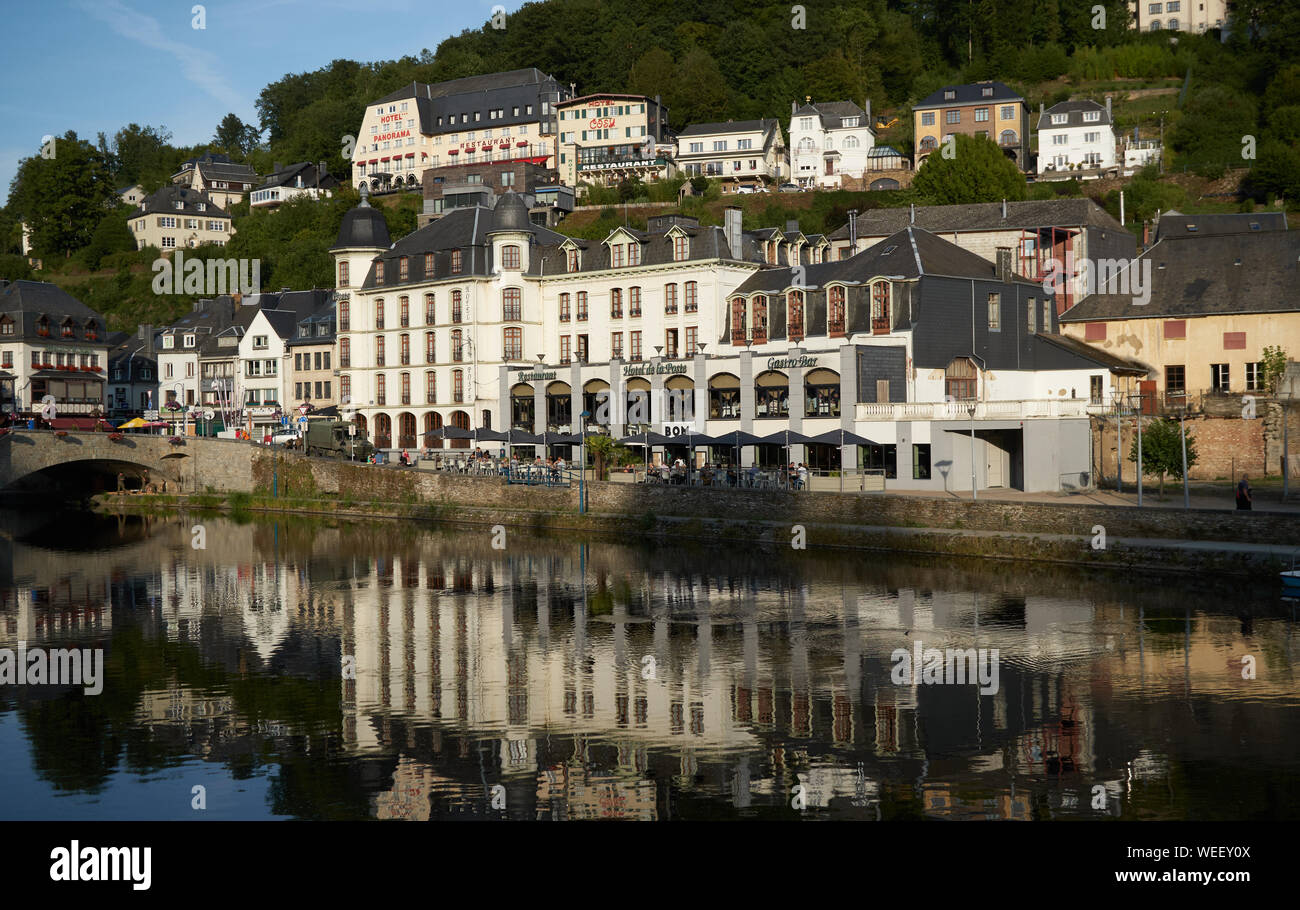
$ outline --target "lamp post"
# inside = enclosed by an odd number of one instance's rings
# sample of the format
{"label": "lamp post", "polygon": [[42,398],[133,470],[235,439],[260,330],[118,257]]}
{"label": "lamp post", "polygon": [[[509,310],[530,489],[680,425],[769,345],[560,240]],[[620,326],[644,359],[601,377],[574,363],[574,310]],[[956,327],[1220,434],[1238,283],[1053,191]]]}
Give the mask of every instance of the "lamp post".
{"label": "lamp post", "polygon": [[1179,411],[1180,436],[1182,451],[1182,478],[1184,498],[1184,509],[1190,509],[1189,500],[1187,453],[1184,420],[1186,409],[1185,401]]}
{"label": "lamp post", "polygon": [[586,466],[585,441],[587,430],[587,422],[591,415],[585,408],[580,414],[581,425],[580,448],[579,498],[580,514],[585,514],[585,480]]}
{"label": "lamp post", "polygon": [[970,451],[971,471],[972,501],[977,501],[976,480],[975,455],[975,427],[974,416],[976,412],[976,408],[973,404],[968,407],[968,413],[971,419],[971,431],[970,436],[971,444]]}
{"label": "lamp post", "polygon": [[1140,391],[1136,396],[1129,395],[1130,402],[1136,397],[1137,403],[1135,418],[1137,429],[1137,504],[1140,508],[1143,504],[1143,478],[1142,421],[1143,397]]}

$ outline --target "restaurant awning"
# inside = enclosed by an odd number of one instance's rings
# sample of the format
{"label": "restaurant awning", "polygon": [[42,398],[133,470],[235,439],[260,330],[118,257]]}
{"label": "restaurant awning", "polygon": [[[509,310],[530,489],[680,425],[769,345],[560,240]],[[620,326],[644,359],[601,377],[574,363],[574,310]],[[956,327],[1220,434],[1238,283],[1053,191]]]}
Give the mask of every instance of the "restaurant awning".
{"label": "restaurant awning", "polygon": [[777,445],[803,445],[817,441],[813,438],[794,431],[780,431],[762,438],[762,444]]}
{"label": "restaurant awning", "polygon": [[844,445],[877,445],[874,441],[850,431],[840,429],[827,432],[811,439],[812,443],[843,446]]}
{"label": "restaurant awning", "polygon": [[38,370],[32,374],[31,379],[51,379],[75,381],[75,380],[105,382],[105,377],[101,374],[90,372],[85,372],[75,369],[61,369],[56,368]]}

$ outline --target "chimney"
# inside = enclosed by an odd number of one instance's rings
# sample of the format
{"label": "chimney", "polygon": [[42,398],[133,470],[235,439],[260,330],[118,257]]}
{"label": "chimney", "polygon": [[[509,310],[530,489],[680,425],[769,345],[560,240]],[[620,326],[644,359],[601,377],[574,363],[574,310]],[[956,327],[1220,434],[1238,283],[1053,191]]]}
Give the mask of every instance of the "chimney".
{"label": "chimney", "polygon": [[1004,197],[1002,201],[1001,214],[1002,220],[1006,220],[1008,214],[1007,209],[1007,201]]}
{"label": "chimney", "polygon": [[655,106],[655,134],[656,142],[662,141],[662,136],[661,132],[664,120],[661,103],[660,95],[657,94],[654,98]]}
{"label": "chimney", "polygon": [[996,271],[999,282],[1007,283],[1011,281],[1012,273],[1012,252],[1010,247],[998,247],[996,250]]}
{"label": "chimney", "polygon": [[1045,104],[1040,101],[1040,112],[1039,110],[1040,117],[1040,122],[1045,113]]}
{"label": "chimney", "polygon": [[857,252],[857,228],[856,221],[858,210],[849,210],[848,215],[848,221],[850,248],[850,255]]}
{"label": "chimney", "polygon": [[147,356],[153,356],[155,352],[154,326],[151,324],[141,324],[138,328],[138,339],[143,342],[142,352]]}
{"label": "chimney", "polygon": [[791,104],[791,108],[792,116],[797,112],[798,106],[797,101],[792,100]]}
{"label": "chimney", "polygon": [[318,172],[318,181],[329,175],[326,161],[320,161],[317,168]]}
{"label": "chimney", "polygon": [[275,161],[273,165],[273,174],[279,173],[282,169],[281,163],[279,161]]}
{"label": "chimney", "polygon": [[870,98],[865,99],[864,108],[866,119],[866,124],[869,128],[872,124],[871,105]]}
{"label": "chimney", "polygon": [[724,211],[724,233],[733,259],[739,260],[743,259],[742,222],[742,209],[737,206],[727,206]]}
{"label": "chimney", "polygon": [[1111,118],[1112,106],[1112,98],[1108,95],[1106,98],[1106,111],[1108,120],[1112,119]]}

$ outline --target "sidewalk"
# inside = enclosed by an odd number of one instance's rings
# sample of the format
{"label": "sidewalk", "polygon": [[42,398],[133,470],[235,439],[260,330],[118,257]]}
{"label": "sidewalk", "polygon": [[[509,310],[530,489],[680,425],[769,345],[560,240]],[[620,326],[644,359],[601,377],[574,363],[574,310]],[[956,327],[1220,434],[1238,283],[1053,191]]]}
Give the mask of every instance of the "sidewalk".
{"label": "sidewalk", "polygon": [[[1121,494],[1112,489],[1087,491],[1078,493],[1029,492],[1001,489],[978,490],[977,500],[1048,503],[1066,505],[1086,505],[1120,507],[1137,507],[1137,495],[1131,484],[1125,484],[1125,493]],[[1283,503],[1279,486],[1252,489],[1255,511],[1300,513],[1300,488],[1292,486],[1290,499]],[[1192,509],[1235,511],[1235,500],[1233,492],[1219,488],[1208,489],[1192,485],[1189,492],[1189,502]],[[1143,508],[1183,509],[1182,486],[1166,484],[1164,500],[1158,498],[1156,485],[1144,487]],[[971,500],[970,490],[947,493],[886,489],[890,495],[935,499]]]}

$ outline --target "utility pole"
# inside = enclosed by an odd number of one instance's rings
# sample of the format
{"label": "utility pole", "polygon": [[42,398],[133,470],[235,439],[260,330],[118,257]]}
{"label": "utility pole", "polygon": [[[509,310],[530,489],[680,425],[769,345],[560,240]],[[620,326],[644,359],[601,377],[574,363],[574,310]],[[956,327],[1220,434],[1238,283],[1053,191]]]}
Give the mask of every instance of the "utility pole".
{"label": "utility pole", "polygon": [[971,442],[970,455],[971,467],[972,502],[977,500],[975,457],[975,426],[974,417],[976,410],[976,406],[972,405],[967,408],[971,419],[971,432],[970,436]]}

